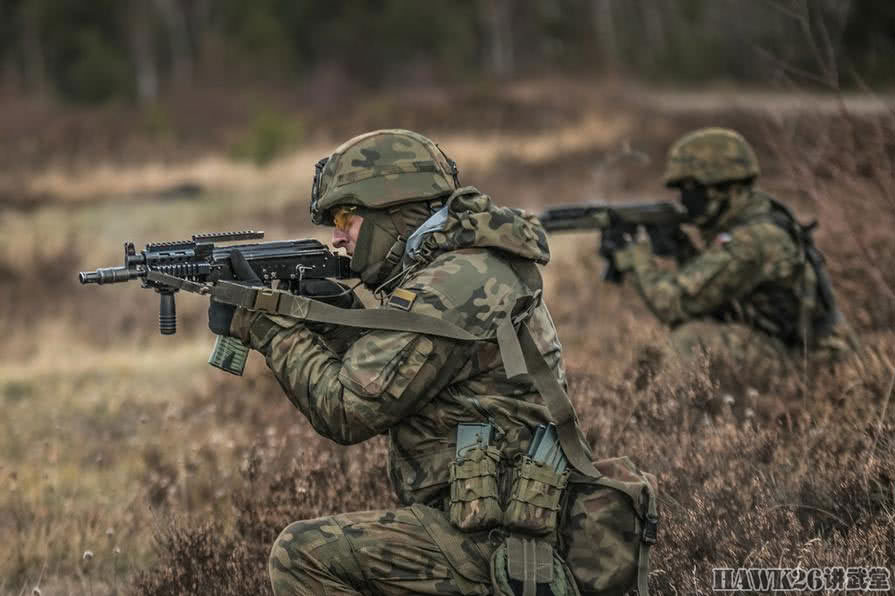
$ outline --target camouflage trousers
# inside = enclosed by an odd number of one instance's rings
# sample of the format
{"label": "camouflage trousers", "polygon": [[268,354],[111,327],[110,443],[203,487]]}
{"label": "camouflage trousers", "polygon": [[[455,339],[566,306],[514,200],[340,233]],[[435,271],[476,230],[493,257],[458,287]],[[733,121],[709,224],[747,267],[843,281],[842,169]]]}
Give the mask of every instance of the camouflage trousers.
{"label": "camouflage trousers", "polygon": [[[492,595],[491,558],[501,541],[500,530],[465,532],[452,526],[443,512],[420,504],[398,509],[350,513],[292,523],[277,538],[270,553],[269,570],[273,591],[277,595],[330,595],[419,594]],[[625,496],[617,491],[585,484],[574,488],[568,497],[566,521],[560,531],[561,554],[580,586],[588,586],[592,593],[619,594],[635,583],[641,527]],[[617,514],[627,509],[628,515]]]}
{"label": "camouflage trousers", "polygon": [[741,372],[750,376],[763,375],[777,377],[788,372],[793,365],[792,356],[781,341],[744,325],[732,323],[721,323],[697,320],[686,323],[674,329],[670,337],[672,349],[686,361],[705,353],[709,356],[713,367],[723,367],[727,373],[734,375]]}
{"label": "camouflage trousers", "polygon": [[696,320],[684,324],[674,329],[670,337],[671,345],[677,356],[690,360],[702,354],[707,354],[714,373],[741,387],[749,386],[751,382],[762,379],[774,380],[790,374],[801,374],[805,366],[818,367],[829,367],[845,358],[853,351],[854,346],[845,327],[819,341],[811,350],[806,352],[788,347],[780,340],[741,324]]}
{"label": "camouflage trousers", "polygon": [[488,533],[464,533],[451,527],[444,514],[434,508],[415,505],[394,510],[359,512],[296,522],[286,527],[274,543],[269,560],[269,573],[275,595],[442,594],[490,594],[490,557],[496,547],[489,542]]}

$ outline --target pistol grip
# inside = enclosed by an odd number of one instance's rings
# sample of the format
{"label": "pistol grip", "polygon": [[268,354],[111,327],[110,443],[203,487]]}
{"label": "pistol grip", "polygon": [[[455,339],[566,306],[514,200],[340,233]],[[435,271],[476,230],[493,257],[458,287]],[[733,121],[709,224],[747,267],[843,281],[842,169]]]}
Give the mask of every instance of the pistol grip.
{"label": "pistol grip", "polygon": [[248,356],[249,348],[238,339],[231,337],[227,337],[219,335],[216,338],[213,350],[208,360],[209,364],[231,374],[242,376]]}

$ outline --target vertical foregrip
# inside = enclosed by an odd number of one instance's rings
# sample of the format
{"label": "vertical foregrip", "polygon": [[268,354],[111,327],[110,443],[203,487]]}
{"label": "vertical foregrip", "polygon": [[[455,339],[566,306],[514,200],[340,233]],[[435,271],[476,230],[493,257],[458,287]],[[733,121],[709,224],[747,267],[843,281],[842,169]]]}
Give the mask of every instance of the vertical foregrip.
{"label": "vertical foregrip", "polygon": [[174,293],[169,290],[160,290],[159,325],[159,330],[162,335],[172,335],[176,333],[176,311]]}

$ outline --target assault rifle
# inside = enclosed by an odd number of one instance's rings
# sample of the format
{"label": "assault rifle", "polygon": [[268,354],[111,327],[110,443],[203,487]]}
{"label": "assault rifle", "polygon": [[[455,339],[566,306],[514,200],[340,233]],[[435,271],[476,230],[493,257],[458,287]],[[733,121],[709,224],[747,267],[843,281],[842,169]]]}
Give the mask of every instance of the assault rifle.
{"label": "assault rifle", "polygon": [[[214,243],[264,239],[264,231],[243,231],[194,235],[190,241],[163,242],[147,244],[144,250],[138,252],[132,242],[124,242],[124,265],[78,273],[81,284],[111,284],[140,279],[142,288],[154,289],[160,295],[159,328],[161,335],[176,334],[176,312],[174,295],[180,288],[205,294],[209,285],[221,280],[235,280],[229,255],[237,248],[265,286],[270,287],[276,282],[277,288],[300,294],[303,280],[329,278],[343,279],[351,277],[350,258],[332,253],[322,242],[311,239],[291,240],[220,246]],[[249,349],[237,339],[218,336],[208,363],[231,373],[241,376]]]}
{"label": "assault rifle", "polygon": [[636,234],[638,226],[643,226],[649,235],[654,254],[667,257],[677,256],[682,249],[682,242],[687,242],[686,236],[680,228],[681,224],[687,221],[686,213],[673,202],[634,203],[619,203],[589,202],[548,208],[539,217],[544,228],[549,232],[578,231],[601,231],[600,255],[606,259],[607,265],[602,279],[615,283],[621,283],[623,276],[617,269],[614,258],[615,251],[623,248],[629,238]]}

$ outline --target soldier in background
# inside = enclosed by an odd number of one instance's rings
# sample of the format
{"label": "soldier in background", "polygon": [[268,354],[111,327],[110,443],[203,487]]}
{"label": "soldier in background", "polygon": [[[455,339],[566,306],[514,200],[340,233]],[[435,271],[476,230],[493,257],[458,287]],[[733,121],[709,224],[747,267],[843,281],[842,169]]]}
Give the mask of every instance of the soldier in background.
{"label": "soldier in background", "polygon": [[617,269],[626,272],[656,318],[673,329],[670,340],[678,353],[688,357],[704,351],[728,360],[735,367],[743,365],[772,374],[781,373],[808,352],[821,359],[837,360],[853,348],[853,342],[836,304],[822,256],[813,245],[810,226],[799,225],[788,208],[754,186],[760,168],[755,152],[738,132],[721,128],[709,128],[692,131],[671,145],[664,178],[666,186],[678,191],[691,222],[698,227],[705,249],[696,249],[690,242],[680,254],[675,272],[660,268],[654,259],[647,239],[632,242],[614,254]]}

